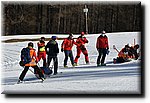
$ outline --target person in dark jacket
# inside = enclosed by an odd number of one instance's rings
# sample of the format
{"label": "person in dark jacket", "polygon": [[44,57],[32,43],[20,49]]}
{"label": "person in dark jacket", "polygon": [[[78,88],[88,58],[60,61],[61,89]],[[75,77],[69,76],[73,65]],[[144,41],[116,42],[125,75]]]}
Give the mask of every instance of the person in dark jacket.
{"label": "person in dark jacket", "polygon": [[56,36],[52,36],[51,39],[47,44],[45,48],[46,52],[47,56],[48,54],[47,61],[47,67],[49,67],[52,59],[53,59],[54,65],[54,75],[58,74],[57,73],[58,67],[58,60],[57,55],[59,52],[58,43],[56,41],[57,37]]}
{"label": "person in dark jacket", "polygon": [[108,38],[105,34],[105,31],[102,31],[101,35],[97,38],[96,48],[97,48],[99,54],[97,60],[97,67],[98,65],[99,67],[101,62],[101,66],[107,66],[106,65],[105,63],[104,65],[106,54],[110,53],[109,52],[109,47],[108,42]]}

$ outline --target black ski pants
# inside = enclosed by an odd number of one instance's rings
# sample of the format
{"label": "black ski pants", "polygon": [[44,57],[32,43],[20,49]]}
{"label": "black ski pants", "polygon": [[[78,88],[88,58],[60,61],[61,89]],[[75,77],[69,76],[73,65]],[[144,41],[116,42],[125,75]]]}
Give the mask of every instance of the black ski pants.
{"label": "black ski pants", "polygon": [[47,66],[49,67],[52,59],[53,59],[54,67],[54,74],[57,74],[58,66],[58,60],[57,56],[48,56],[48,60],[47,58],[48,62],[47,60]]}
{"label": "black ski pants", "polygon": [[[25,67],[21,74],[19,78],[22,82],[26,74],[29,69],[30,66],[25,66]],[[39,73],[40,78],[44,78],[44,76],[42,72],[38,66],[36,65],[37,66],[33,66],[31,67],[35,69],[36,72],[37,70],[38,75]]]}
{"label": "black ski pants", "polygon": [[104,64],[107,51],[107,49],[105,48],[100,48],[99,50],[98,48],[98,52],[99,54],[97,60],[97,64],[101,64],[99,63]]}

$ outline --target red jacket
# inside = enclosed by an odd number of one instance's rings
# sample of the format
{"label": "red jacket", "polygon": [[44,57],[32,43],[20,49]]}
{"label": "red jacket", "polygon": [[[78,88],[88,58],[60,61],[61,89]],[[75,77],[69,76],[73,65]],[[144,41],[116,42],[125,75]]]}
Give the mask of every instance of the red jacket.
{"label": "red jacket", "polygon": [[108,39],[106,35],[104,36],[100,35],[97,39],[96,47],[97,49],[104,48],[109,48],[108,41]]}
{"label": "red jacket", "polygon": [[85,44],[86,43],[88,43],[88,39],[87,41],[86,37],[79,36],[76,41],[77,48],[78,47],[79,47]]}
{"label": "red jacket", "polygon": [[72,50],[73,45],[76,44],[74,40],[75,39],[71,39],[68,38],[64,39],[64,40],[61,46],[61,48],[63,48],[65,50]]}

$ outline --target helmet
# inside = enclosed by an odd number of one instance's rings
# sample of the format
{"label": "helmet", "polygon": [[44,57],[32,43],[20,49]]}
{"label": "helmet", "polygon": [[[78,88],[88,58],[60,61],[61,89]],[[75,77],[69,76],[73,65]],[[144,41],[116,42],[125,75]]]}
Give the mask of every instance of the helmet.
{"label": "helmet", "polygon": [[102,33],[103,34],[107,33],[103,30]]}
{"label": "helmet", "polygon": [[81,35],[84,35],[84,32],[81,32]]}
{"label": "helmet", "polygon": [[44,39],[45,41],[45,37],[41,37],[40,39]]}
{"label": "helmet", "polygon": [[33,49],[33,44],[34,43],[30,42],[28,44],[28,48],[30,45]]}
{"label": "helmet", "polygon": [[56,40],[57,38],[57,36],[52,36],[51,38],[52,40]]}

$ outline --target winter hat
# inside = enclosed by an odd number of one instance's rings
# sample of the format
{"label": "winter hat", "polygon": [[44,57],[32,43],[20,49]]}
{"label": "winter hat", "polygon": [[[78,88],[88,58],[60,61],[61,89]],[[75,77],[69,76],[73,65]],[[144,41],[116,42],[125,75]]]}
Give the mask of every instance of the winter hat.
{"label": "winter hat", "polygon": [[86,33],[82,32],[81,31],[81,35],[84,35]]}
{"label": "winter hat", "polygon": [[51,38],[52,40],[56,40],[57,38],[57,36],[52,36]]}
{"label": "winter hat", "polygon": [[68,33],[70,34],[68,35],[73,37],[73,34],[72,33]]}
{"label": "winter hat", "polygon": [[102,33],[103,34],[107,33],[103,30]]}
{"label": "winter hat", "polygon": [[45,37],[41,37],[40,39],[44,39],[45,41]]}
{"label": "winter hat", "polygon": [[34,43],[30,42],[28,44],[28,48],[30,45],[33,49],[33,44]]}

